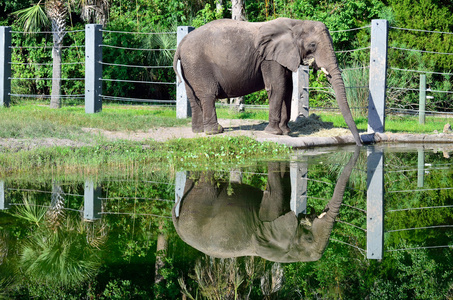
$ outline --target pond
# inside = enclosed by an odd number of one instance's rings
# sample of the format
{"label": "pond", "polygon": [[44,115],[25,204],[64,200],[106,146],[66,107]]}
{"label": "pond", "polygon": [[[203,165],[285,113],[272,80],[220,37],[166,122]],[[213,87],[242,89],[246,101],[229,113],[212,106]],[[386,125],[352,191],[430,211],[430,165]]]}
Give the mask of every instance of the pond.
{"label": "pond", "polygon": [[101,178],[37,178],[33,180],[6,179],[0,182],[0,297],[20,299],[151,299],[299,299],[303,298],[388,299],[448,299],[453,297],[453,170],[452,165],[453,145],[387,145],[383,144],[359,148],[353,147],[297,150],[289,160],[261,162],[228,170],[187,170],[154,172],[141,177],[125,174]]}

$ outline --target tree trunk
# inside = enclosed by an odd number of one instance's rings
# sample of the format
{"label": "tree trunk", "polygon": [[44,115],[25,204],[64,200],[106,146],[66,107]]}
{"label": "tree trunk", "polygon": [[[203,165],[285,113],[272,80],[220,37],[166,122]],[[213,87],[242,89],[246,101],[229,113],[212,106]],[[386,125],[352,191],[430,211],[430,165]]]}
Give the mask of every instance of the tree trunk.
{"label": "tree trunk", "polygon": [[66,17],[68,12],[67,7],[65,2],[60,0],[50,0],[46,2],[46,10],[50,20],[52,24],[53,42],[53,48],[52,52],[53,60],[52,89],[50,107],[53,108],[60,108],[61,106],[60,100],[61,88],[61,63],[63,39],[66,33],[65,29],[66,27]]}
{"label": "tree trunk", "polygon": [[[244,4],[244,0],[232,0],[232,18],[233,20],[244,21],[246,20],[245,15]],[[234,98],[230,98],[230,104],[235,104],[237,111],[244,111],[244,97],[238,97]]]}
{"label": "tree trunk", "polygon": [[164,259],[166,256],[168,248],[167,236],[166,235],[163,231],[164,226],[164,222],[160,220],[159,227],[159,231],[157,241],[156,253],[155,274],[155,283],[156,285],[160,283],[164,280],[164,277],[160,274],[160,270],[165,266],[165,262]]}
{"label": "tree trunk", "polygon": [[220,0],[216,1],[216,10],[219,15],[222,12],[223,8],[223,0]]}
{"label": "tree trunk", "polygon": [[53,61],[52,82],[52,90],[51,95],[50,108],[60,108],[61,106],[60,96],[61,92],[61,48],[62,50],[61,44],[54,44],[54,46],[52,50]]}

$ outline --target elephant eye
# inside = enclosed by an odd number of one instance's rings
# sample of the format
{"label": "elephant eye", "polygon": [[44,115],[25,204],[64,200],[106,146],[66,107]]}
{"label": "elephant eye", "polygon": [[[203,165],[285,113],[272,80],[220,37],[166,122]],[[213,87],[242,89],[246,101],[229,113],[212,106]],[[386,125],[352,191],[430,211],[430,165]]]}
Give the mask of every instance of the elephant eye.
{"label": "elephant eye", "polygon": [[316,48],[316,43],[313,42],[309,44],[308,48],[309,50],[314,51]]}

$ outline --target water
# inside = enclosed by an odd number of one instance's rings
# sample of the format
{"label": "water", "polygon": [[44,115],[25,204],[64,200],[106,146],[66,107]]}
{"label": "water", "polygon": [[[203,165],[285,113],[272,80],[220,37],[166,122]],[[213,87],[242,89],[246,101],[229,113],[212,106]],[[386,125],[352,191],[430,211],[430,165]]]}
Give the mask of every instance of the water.
{"label": "water", "polygon": [[396,299],[416,298],[445,299],[453,296],[453,262],[452,258],[453,196],[452,145],[406,145],[392,146],[378,145],[368,147],[328,148],[298,151],[287,161],[262,162],[225,171],[203,171],[182,170],[174,174],[159,172],[139,178],[118,175],[114,177],[70,179],[3,180],[0,185],[0,294],[10,298],[77,299],[90,297],[102,299],[146,299],[153,298],[180,299],[184,297],[223,299],[260,299],[271,297],[283,299],[329,298],[362,299],[366,297]]}

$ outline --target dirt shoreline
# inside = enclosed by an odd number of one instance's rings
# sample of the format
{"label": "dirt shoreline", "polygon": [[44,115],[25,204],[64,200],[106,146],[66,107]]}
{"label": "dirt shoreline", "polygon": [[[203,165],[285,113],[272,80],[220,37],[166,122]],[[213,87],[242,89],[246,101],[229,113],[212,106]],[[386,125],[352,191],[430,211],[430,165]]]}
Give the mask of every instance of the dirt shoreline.
{"label": "dirt shoreline", "polygon": [[[180,127],[153,128],[146,131],[111,131],[94,128],[82,128],[83,131],[95,135],[101,136],[108,140],[114,141],[119,140],[143,141],[152,140],[160,142],[164,142],[171,139],[186,138],[196,138],[203,137],[208,138],[216,136],[246,136],[255,139],[260,142],[270,141],[298,148],[355,144],[354,140],[349,130],[345,128],[334,128],[331,122],[322,122],[319,117],[313,114],[309,118],[305,118],[289,124],[292,131],[289,136],[280,136],[268,134],[264,132],[267,122],[258,120],[240,119],[220,119],[219,122],[225,129],[224,133],[216,135],[206,135],[203,133],[193,133],[189,125]],[[382,142],[405,143],[453,143],[453,134],[449,133],[431,134],[406,134],[380,133],[373,134],[361,133],[362,140],[366,143],[378,143]],[[0,147],[17,151],[22,150],[28,150],[40,147],[50,147],[59,146],[78,147],[90,144],[68,139],[46,138],[24,139],[5,138],[0,140]]]}

